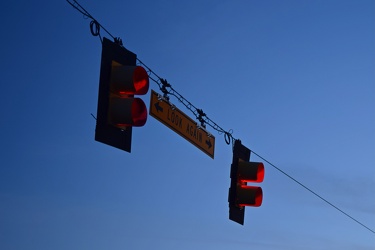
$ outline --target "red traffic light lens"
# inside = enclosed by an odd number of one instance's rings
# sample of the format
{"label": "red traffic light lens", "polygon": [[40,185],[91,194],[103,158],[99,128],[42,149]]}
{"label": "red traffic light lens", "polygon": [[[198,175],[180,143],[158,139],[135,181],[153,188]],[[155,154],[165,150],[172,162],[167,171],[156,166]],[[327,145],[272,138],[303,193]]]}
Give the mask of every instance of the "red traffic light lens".
{"label": "red traffic light lens", "polygon": [[124,66],[113,61],[112,63],[111,78],[111,82],[110,89],[113,94],[122,95],[143,95],[147,93],[149,88],[149,79],[148,75],[146,71],[143,67],[139,66]]}
{"label": "red traffic light lens", "polygon": [[237,198],[236,202],[240,207],[245,206],[250,206],[257,207],[261,206],[263,197],[262,187],[256,187],[243,185],[239,185],[237,189]]}
{"label": "red traffic light lens", "polygon": [[147,120],[147,109],[145,103],[139,98],[134,98],[131,108],[132,118],[133,126],[144,126]]}
{"label": "red traffic light lens", "polygon": [[143,95],[147,93],[149,88],[149,77],[146,71],[143,67],[139,66],[136,66],[133,72],[133,83],[135,91],[135,93],[133,94]]}
{"label": "red traffic light lens", "polygon": [[260,162],[258,163],[257,161],[256,165],[257,163],[257,177],[256,182],[263,182],[264,178],[265,171],[264,168],[264,164]]}
{"label": "red traffic light lens", "polygon": [[239,161],[238,166],[238,177],[239,181],[244,182],[262,182],[264,179],[265,170],[264,169],[264,164],[260,162],[251,162]]}
{"label": "red traffic light lens", "polygon": [[109,123],[116,127],[124,129],[130,126],[142,126],[146,123],[147,117],[147,109],[145,103],[139,98],[124,98],[113,96],[110,100],[110,104]]}

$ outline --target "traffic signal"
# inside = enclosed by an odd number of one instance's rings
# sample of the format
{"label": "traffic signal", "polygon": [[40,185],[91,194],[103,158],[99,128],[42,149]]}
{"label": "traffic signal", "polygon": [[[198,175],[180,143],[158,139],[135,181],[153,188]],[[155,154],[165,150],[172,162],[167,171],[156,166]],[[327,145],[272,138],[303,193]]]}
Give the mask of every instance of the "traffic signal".
{"label": "traffic signal", "polygon": [[229,219],[243,225],[244,221],[245,206],[259,207],[262,203],[263,193],[261,187],[252,186],[248,186],[246,182],[262,182],[264,178],[264,167],[263,163],[257,162],[249,162],[251,152],[248,148],[241,144],[241,140],[235,140],[233,151],[233,159],[231,167],[231,184],[229,190],[228,203],[229,201]]}
{"label": "traffic signal", "polygon": [[136,65],[137,55],[126,49],[119,44],[104,38],[102,45],[102,53],[100,75],[99,89],[97,111],[97,119],[95,135],[95,140],[131,153],[131,148],[132,126],[142,126],[146,123],[147,117],[147,109],[145,103],[139,98],[135,98],[134,95],[143,95],[147,93],[149,88],[149,78],[146,70],[142,67]]}

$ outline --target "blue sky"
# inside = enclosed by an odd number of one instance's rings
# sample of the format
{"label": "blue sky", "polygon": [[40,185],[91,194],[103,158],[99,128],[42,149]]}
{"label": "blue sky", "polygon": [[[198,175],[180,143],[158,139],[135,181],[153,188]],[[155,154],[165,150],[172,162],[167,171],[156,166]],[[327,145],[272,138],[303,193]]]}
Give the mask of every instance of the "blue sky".
{"label": "blue sky", "polygon": [[[216,138],[215,160],[211,158],[149,115],[146,126],[133,129],[132,154],[127,153],[94,141],[95,121],[91,115],[96,113],[101,50],[100,40],[90,35],[89,20],[85,19],[65,1],[3,1],[0,5],[2,29],[0,50],[2,74],[0,106],[1,121],[0,212],[0,249],[187,249],[345,249],[375,249],[375,235],[307,191],[268,164],[262,186],[264,195],[262,207],[246,208],[245,225],[241,226],[229,220],[227,196],[230,183],[229,175],[232,153],[223,136],[210,129]],[[375,231],[375,64],[375,2],[338,0],[318,1],[236,1],[87,1],[81,0],[81,4],[114,35],[123,38],[125,47],[132,51],[160,76],[167,79],[176,90],[226,130],[232,129],[235,138],[370,228]],[[194,117],[172,97],[172,102],[183,111]],[[143,99],[148,106],[150,92]],[[151,82],[151,88],[158,91],[157,85]],[[254,154],[250,160],[260,161]]]}

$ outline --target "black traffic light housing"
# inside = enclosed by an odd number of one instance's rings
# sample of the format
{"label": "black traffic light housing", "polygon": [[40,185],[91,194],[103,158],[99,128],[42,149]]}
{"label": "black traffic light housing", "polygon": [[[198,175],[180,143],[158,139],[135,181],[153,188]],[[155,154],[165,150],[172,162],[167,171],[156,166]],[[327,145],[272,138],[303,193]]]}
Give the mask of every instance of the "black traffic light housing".
{"label": "black traffic light housing", "polygon": [[264,167],[263,163],[257,162],[249,162],[251,152],[248,148],[241,144],[241,140],[235,140],[233,151],[233,158],[230,175],[231,179],[231,184],[229,190],[228,200],[229,204],[229,219],[243,225],[244,221],[245,206],[251,206],[258,207],[262,204],[263,193],[261,187],[248,186],[246,182],[262,182],[264,178]]}
{"label": "black traffic light housing", "polygon": [[104,38],[102,45],[102,53],[100,75],[99,89],[97,111],[97,120],[95,134],[95,140],[131,153],[132,126],[143,126],[147,118],[147,110],[143,101],[138,98],[134,98],[134,94],[146,94],[149,87],[149,81],[147,72],[141,66],[136,66],[137,56],[132,52],[126,49],[119,44]]}

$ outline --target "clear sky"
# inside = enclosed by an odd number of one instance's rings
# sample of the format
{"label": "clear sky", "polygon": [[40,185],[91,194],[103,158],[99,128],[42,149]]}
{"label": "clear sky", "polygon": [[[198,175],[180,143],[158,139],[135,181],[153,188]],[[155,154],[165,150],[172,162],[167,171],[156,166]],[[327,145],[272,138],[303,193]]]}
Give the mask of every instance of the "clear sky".
{"label": "clear sky", "polygon": [[[96,114],[101,50],[100,40],[90,34],[89,21],[64,1],[19,1],[0,2],[0,20],[2,25],[0,53],[1,76],[0,95],[0,249],[8,250],[113,249],[248,249],[375,250],[375,235],[306,190],[268,164],[265,164],[265,179],[261,185],[264,195],[262,207],[256,208],[247,207],[244,227],[228,219],[228,192],[232,147],[226,144],[223,136],[208,128],[216,138],[215,159],[211,158],[151,116],[144,127],[134,129],[131,154],[94,141],[95,121],[91,114]],[[176,90],[226,130],[233,129],[233,136],[250,148],[356,219],[375,231],[375,0],[326,0],[204,1],[140,0],[135,1],[101,0],[94,1],[80,0],[81,4],[112,34],[122,38],[126,48],[132,51],[156,73],[169,81]],[[194,116],[172,97],[172,102],[185,113]],[[150,91],[142,98],[149,107]],[[157,84],[151,83],[151,88],[160,93]],[[251,161],[262,161],[252,154]]]}

